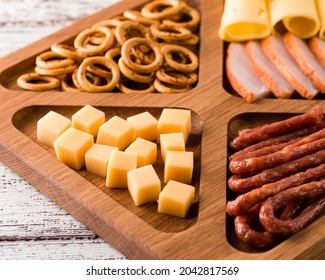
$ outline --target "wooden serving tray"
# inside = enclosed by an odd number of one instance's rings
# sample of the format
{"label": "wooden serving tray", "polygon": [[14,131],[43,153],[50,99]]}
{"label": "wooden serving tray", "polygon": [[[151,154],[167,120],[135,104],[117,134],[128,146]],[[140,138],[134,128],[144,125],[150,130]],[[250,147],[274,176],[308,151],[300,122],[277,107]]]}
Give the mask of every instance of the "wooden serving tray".
{"label": "wooden serving tray", "polygon": [[[309,110],[312,106],[321,105],[325,110],[325,100],[310,101],[299,99],[287,100],[265,99],[249,105],[230,90],[223,70],[224,48],[223,43],[218,37],[218,31],[222,10],[222,1],[188,1],[201,11],[200,42],[199,56],[200,60],[199,81],[196,87],[189,92],[178,94],[147,94],[143,95],[118,93],[69,93],[57,91],[41,92],[30,92],[19,89],[15,82],[18,76],[33,69],[36,55],[45,51],[54,43],[71,41],[79,32],[97,22],[120,14],[126,9],[134,8],[144,4],[147,0],[132,1],[127,0],[101,11],[5,57],[0,60],[0,160],[80,221],[131,259],[325,259],[325,216],[321,217],[305,229],[270,249],[265,251],[256,251],[243,245],[235,238],[231,219],[225,215],[225,207],[228,195],[227,188],[228,143],[241,128],[280,119]],[[39,143],[36,138],[36,121],[51,109],[69,117],[87,103],[104,111],[107,119],[114,115],[125,117],[148,110],[158,118],[163,108],[167,107],[191,109],[193,130],[186,149],[194,151],[195,159],[193,183],[196,188],[195,203],[186,219],[182,219],[157,213],[155,203],[136,208],[126,190],[106,190],[105,181],[82,170],[77,172],[57,160],[53,150]],[[162,166],[160,158],[155,167],[162,178]]]}

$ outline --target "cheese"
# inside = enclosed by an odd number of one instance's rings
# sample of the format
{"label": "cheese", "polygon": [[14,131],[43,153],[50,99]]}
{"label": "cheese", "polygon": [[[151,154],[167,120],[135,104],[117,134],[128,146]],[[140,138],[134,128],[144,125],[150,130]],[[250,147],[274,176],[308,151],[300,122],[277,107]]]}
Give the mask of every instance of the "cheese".
{"label": "cheese", "polygon": [[58,159],[70,167],[78,170],[85,166],[85,154],[88,150],[94,143],[93,135],[76,129],[71,127],[70,127],[54,141],[54,148]]}
{"label": "cheese", "polygon": [[108,161],[106,180],[106,186],[110,188],[128,188],[127,181],[127,172],[137,168],[137,155],[132,153],[127,153],[123,151],[112,151],[109,162]]}
{"label": "cheese", "polygon": [[178,132],[182,132],[184,137],[184,142],[186,143],[191,132],[191,112],[190,110],[182,109],[164,108],[162,112],[160,117],[158,121],[158,135],[157,140],[159,140],[161,134],[174,133]]}
{"label": "cheese", "polygon": [[166,153],[168,150],[179,151],[185,151],[185,144],[184,140],[183,133],[179,132],[180,133],[175,133],[161,134],[160,137],[160,141],[161,153],[163,161],[164,163],[165,161]]}
{"label": "cheese", "polygon": [[141,113],[127,118],[127,121],[133,124],[135,128],[135,138],[142,138],[151,141],[155,141],[157,137],[157,123],[158,123],[157,119],[148,112],[147,111],[142,113]]}
{"label": "cheese", "polygon": [[71,120],[66,117],[56,112],[52,111],[51,111],[47,113],[47,114],[37,121],[37,140],[46,145],[53,147],[53,142],[65,131],[71,126]]}
{"label": "cheese", "polygon": [[134,126],[129,122],[117,116],[113,116],[109,120],[99,127],[97,139],[95,143],[108,145],[113,146],[117,146],[120,150],[124,150],[128,145],[130,145],[134,138]]}
{"label": "cheese", "polygon": [[85,156],[85,160],[86,168],[88,172],[99,176],[102,177],[106,177],[107,169],[108,162],[112,151],[117,151],[118,147],[109,146],[100,144],[95,144],[86,152]]}
{"label": "cheese", "polygon": [[281,22],[287,30],[304,39],[309,38],[317,34],[319,30],[319,20],[316,7],[315,0],[268,0],[268,7],[270,15],[270,19],[273,33],[283,33],[281,30]]}
{"label": "cheese", "polygon": [[186,184],[190,184],[192,180],[193,168],[193,152],[181,151],[167,151],[166,155],[166,159],[164,169],[164,183],[168,183],[169,180],[173,180],[181,182]]}
{"label": "cheese", "polygon": [[125,149],[125,152],[137,154],[137,167],[141,167],[141,166],[154,164],[156,162],[157,154],[157,144],[153,142],[141,138],[137,138],[129,147]]}
{"label": "cheese", "polygon": [[219,34],[220,38],[226,41],[245,41],[247,40],[264,38],[270,35],[271,31],[266,3],[264,0],[224,0],[224,9],[221,21],[221,25],[219,30]]}
{"label": "cheese", "polygon": [[161,192],[159,196],[158,203],[158,212],[160,213],[172,215],[177,217],[184,218],[187,214],[190,208],[194,202],[195,189],[193,186],[175,181],[171,180],[166,185]]}
{"label": "cheese", "polygon": [[95,137],[97,136],[98,130],[101,125],[104,124],[105,120],[105,113],[89,105],[86,105],[78,111],[72,116],[72,127],[83,131],[91,134]]}
{"label": "cheese", "polygon": [[325,40],[325,0],[316,0],[316,7],[318,11],[319,20],[320,22],[320,26],[319,37],[324,40]]}
{"label": "cheese", "polygon": [[128,172],[127,175],[128,189],[131,196],[136,206],[142,205],[151,202],[157,201],[161,190],[161,183],[159,178],[157,174],[152,165],[147,165],[142,167],[141,167]]}

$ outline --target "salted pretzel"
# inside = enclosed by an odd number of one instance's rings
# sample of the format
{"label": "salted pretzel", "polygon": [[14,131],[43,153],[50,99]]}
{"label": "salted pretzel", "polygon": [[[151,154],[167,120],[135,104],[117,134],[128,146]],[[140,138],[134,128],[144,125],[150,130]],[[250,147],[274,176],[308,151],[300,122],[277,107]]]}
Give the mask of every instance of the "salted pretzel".
{"label": "salted pretzel", "polygon": [[38,91],[43,91],[55,89],[59,87],[60,86],[60,82],[58,78],[48,76],[40,75],[36,73],[27,73],[22,75],[18,78],[17,83],[20,87],[27,90]]}

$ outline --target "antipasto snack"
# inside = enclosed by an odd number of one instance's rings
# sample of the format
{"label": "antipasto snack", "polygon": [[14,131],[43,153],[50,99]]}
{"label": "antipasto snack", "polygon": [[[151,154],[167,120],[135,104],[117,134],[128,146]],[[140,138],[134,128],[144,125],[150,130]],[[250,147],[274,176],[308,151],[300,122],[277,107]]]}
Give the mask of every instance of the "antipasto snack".
{"label": "antipasto snack", "polygon": [[325,207],[325,141],[325,123],[323,119],[323,110],[318,105],[308,112],[280,121],[240,131],[237,137],[230,142],[229,148],[232,154],[229,159],[229,169],[231,173],[228,183],[229,191],[237,197],[228,201],[226,207],[226,213],[234,219],[234,230],[239,239],[255,248],[269,248],[285,238],[294,234],[303,229],[324,213]]}
{"label": "antipasto snack", "polygon": [[198,30],[201,18],[199,11],[182,0],[154,0],[146,4],[138,10],[127,10],[121,15],[108,19],[103,20],[77,34],[72,44],[53,44],[50,50],[40,54],[36,58],[35,72],[22,75],[17,82],[20,87],[27,90],[48,90],[59,89],[70,92],[101,92],[148,93],[156,92],[165,93],[177,93],[190,91],[198,80],[199,59],[197,53],[197,46],[199,42]]}

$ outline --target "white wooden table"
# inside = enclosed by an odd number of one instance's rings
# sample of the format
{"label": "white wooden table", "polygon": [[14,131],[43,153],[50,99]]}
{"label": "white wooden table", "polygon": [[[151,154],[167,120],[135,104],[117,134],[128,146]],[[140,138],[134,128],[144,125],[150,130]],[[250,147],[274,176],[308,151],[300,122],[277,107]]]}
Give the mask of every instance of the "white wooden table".
{"label": "white wooden table", "polygon": [[[77,221],[71,216],[0,162],[0,260],[25,259],[125,259],[124,255],[105,242],[93,232]],[[0,0],[0,58],[5,55],[62,28],[83,17],[115,3],[120,0],[78,0],[74,1],[58,0]]]}

